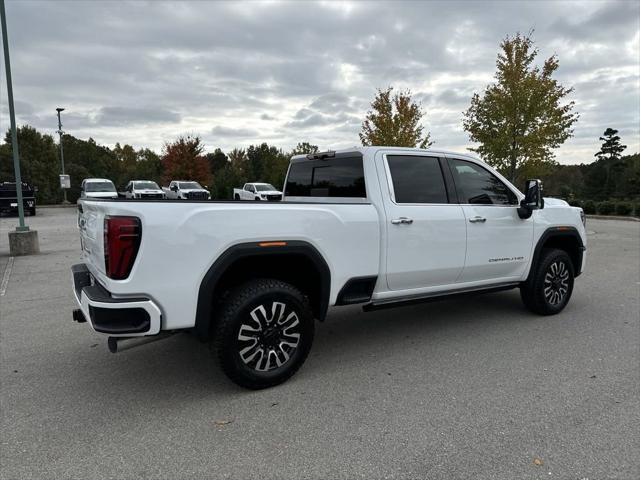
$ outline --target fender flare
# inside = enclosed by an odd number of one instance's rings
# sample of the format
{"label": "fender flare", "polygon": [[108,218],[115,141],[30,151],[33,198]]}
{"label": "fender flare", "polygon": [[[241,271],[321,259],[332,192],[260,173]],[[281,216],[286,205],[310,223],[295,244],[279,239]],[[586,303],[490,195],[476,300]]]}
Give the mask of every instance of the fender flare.
{"label": "fender flare", "polygon": [[[576,239],[578,244],[578,249],[577,256],[578,266],[582,266],[583,253],[586,249],[581,236],[576,228],[572,226],[556,226],[547,228],[540,237],[535,247],[529,271],[526,281],[529,281],[534,271],[534,267],[538,262],[544,245],[549,239],[557,237],[572,237]],[[578,277],[581,272],[577,272],[573,277]]]}
{"label": "fender flare", "polygon": [[317,312],[319,321],[323,321],[328,309],[331,284],[331,275],[330,270],[325,260],[318,250],[309,242],[297,240],[282,240],[275,242],[254,242],[242,243],[231,246],[220,255],[204,275],[199,288],[195,324],[195,330],[199,338],[205,340],[209,338],[213,312],[212,297],[223,274],[238,260],[245,257],[269,255],[285,255],[290,254],[303,255],[313,263],[320,276],[319,308]]}

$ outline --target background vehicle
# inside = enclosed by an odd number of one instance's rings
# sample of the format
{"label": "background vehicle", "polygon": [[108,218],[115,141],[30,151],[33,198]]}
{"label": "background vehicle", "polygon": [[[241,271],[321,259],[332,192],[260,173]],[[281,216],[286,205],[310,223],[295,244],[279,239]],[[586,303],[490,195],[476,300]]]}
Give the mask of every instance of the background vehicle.
{"label": "background vehicle", "polygon": [[[314,319],[324,320],[329,305],[363,304],[366,311],[467,293],[519,288],[526,307],[544,316],[562,311],[571,296],[574,280],[584,269],[586,242],[583,211],[559,200],[544,201],[539,180],[527,181],[526,196],[491,168],[473,157],[435,150],[365,147],[355,149],[293,157],[287,174],[284,202],[167,203],[81,200],[80,232],[85,263],[73,266],[75,292],[80,308],[73,315],[79,322],[88,319],[95,331],[111,335],[111,350],[117,350],[118,338],[156,335],[162,331],[191,330],[212,344],[225,373],[235,382],[249,388],[265,388],[285,381],[302,365],[310,349],[314,332]],[[171,281],[158,273],[158,264],[171,273]]]}
{"label": "background vehicle", "polygon": [[[0,213],[18,213],[18,203],[16,186],[16,182],[0,182]],[[35,192],[38,190],[26,182],[22,182],[22,190],[24,210],[34,216],[36,215],[36,203]]]}
{"label": "background vehicle", "polygon": [[164,192],[155,182],[147,180],[133,180],[127,184],[124,190],[124,197],[128,199],[163,199],[167,197]]}
{"label": "background vehicle", "polygon": [[258,183],[255,182],[251,183],[246,183],[241,190],[234,187],[234,200],[248,200],[271,201],[278,201],[282,199],[282,192],[277,190],[276,188],[269,184],[265,183]]}
{"label": "background vehicle", "polygon": [[118,198],[118,194],[112,181],[108,179],[96,178],[87,178],[82,181],[81,186],[80,198],[111,198],[113,199]]}
{"label": "background vehicle", "polygon": [[162,187],[167,199],[178,199],[201,200],[207,200],[211,198],[210,192],[201,186],[198,182],[192,181],[183,181],[171,181],[168,187]]}

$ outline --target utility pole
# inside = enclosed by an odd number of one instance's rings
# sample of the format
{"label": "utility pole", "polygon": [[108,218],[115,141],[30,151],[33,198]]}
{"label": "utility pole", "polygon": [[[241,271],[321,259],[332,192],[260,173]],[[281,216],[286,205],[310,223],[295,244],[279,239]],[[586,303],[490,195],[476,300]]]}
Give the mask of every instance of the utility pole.
{"label": "utility pole", "polygon": [[17,203],[19,218],[19,224],[13,232],[9,232],[10,255],[25,255],[39,253],[39,245],[37,231],[29,229],[24,220],[24,208],[22,190],[22,182],[20,168],[18,142],[16,125],[11,73],[8,40],[5,4],[5,0],[0,0],[0,23],[2,31],[2,38],[6,75],[8,100],[11,129],[12,149],[14,165],[14,171],[16,187]]}
{"label": "utility pole", "polygon": [[25,225],[24,216],[24,208],[22,190],[22,182],[20,168],[19,155],[15,117],[10,63],[5,9],[4,0],[0,0],[0,11],[5,68],[6,72],[7,88],[11,129],[12,147],[16,188],[19,219],[19,226],[15,229],[18,231],[28,231],[29,227]]}
{"label": "utility pole", "polygon": [[[63,147],[63,143],[62,141],[63,135],[61,119],[61,112],[66,109],[59,107],[56,108],[58,121],[58,128],[57,132],[59,135],[59,145],[60,155],[62,174],[63,176],[65,173],[64,160]],[[68,203],[67,198],[66,189],[62,187],[63,193],[63,203],[66,204]]]}

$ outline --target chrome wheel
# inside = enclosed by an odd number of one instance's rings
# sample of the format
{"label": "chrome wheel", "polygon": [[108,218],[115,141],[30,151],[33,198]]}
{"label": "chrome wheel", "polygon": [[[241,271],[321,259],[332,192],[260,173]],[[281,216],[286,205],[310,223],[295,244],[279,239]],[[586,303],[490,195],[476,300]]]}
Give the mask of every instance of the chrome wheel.
{"label": "chrome wheel", "polygon": [[298,347],[301,335],[300,330],[301,325],[297,313],[285,303],[273,301],[270,306],[260,305],[251,311],[248,318],[242,323],[239,329],[237,338],[238,342],[238,352],[244,364],[257,371],[264,372],[279,368],[288,362]]}
{"label": "chrome wheel", "polygon": [[563,302],[569,290],[569,278],[570,274],[568,269],[564,262],[560,261],[554,261],[549,267],[544,278],[544,295],[547,302],[551,305],[558,305]]}

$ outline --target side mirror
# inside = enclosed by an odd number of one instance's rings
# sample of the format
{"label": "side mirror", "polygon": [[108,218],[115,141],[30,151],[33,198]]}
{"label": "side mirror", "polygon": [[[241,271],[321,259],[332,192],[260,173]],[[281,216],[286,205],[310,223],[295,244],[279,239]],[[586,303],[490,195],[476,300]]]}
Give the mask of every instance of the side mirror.
{"label": "side mirror", "polygon": [[541,180],[537,179],[530,179],[525,182],[525,190],[524,188],[525,198],[520,203],[518,210],[519,218],[526,219],[532,215],[533,210],[542,209],[544,208],[543,189]]}

